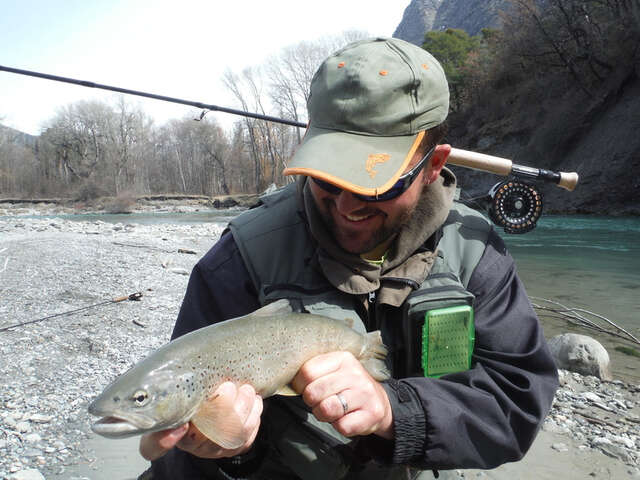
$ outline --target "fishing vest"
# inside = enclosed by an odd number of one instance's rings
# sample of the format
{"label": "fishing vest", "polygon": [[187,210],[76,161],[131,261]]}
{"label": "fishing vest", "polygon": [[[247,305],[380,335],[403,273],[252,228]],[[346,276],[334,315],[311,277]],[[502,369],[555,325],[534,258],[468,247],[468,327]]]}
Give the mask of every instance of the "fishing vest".
{"label": "fishing vest", "polygon": [[[240,215],[230,222],[229,227],[257,292],[262,305],[285,297],[300,311],[322,315],[347,322],[360,332],[366,332],[367,328],[357,312],[358,298],[340,291],[331,285],[314,262],[316,245],[310,235],[304,216],[299,207],[296,188],[295,183],[261,198],[261,205]],[[400,308],[389,309],[375,327],[382,329],[383,339],[390,351],[390,370],[395,378],[422,376],[420,360],[421,350],[420,330],[426,311],[450,306],[473,305],[474,296],[465,288],[484,251],[491,226],[482,215],[456,201],[453,207],[442,228],[442,237],[437,246],[438,253],[429,275],[420,287],[411,293]],[[295,476],[307,480],[324,479],[433,478],[430,472],[421,472],[402,466],[362,465],[353,453],[357,440],[343,437],[328,424],[316,420],[299,397],[275,397],[268,402],[262,422],[271,423],[270,443],[280,460],[294,472]],[[280,478],[288,478],[279,471]]]}

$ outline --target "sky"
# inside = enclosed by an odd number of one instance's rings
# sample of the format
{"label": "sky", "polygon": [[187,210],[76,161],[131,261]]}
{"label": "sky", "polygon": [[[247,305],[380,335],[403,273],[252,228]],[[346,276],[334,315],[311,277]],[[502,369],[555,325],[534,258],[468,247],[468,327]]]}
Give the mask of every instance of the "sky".
{"label": "sky", "polygon": [[[0,65],[39,72],[232,108],[240,108],[222,84],[223,72],[228,69],[238,73],[244,68],[262,64],[269,56],[278,54],[284,47],[349,30],[365,31],[374,36],[392,36],[411,0],[317,0],[313,2],[292,0],[0,0]],[[33,135],[38,135],[60,108],[81,100],[97,100],[114,104],[117,93],[57,82],[0,71],[0,123]],[[139,106],[159,125],[172,118],[182,118],[194,112],[191,107],[126,95],[127,102]],[[219,112],[210,114],[225,127],[240,117]]]}

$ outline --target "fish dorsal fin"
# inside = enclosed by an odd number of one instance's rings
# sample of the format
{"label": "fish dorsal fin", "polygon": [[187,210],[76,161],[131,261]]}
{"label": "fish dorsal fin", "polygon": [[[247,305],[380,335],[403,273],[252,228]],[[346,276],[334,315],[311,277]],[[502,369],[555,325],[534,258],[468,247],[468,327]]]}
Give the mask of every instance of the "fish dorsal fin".
{"label": "fish dorsal fin", "polygon": [[243,422],[235,415],[229,415],[229,411],[233,411],[233,400],[229,396],[217,395],[216,396],[206,400],[191,419],[191,422],[199,429],[202,434],[221,447],[228,449],[233,449],[241,447],[245,441],[243,429]]}
{"label": "fish dorsal fin", "polygon": [[271,316],[279,314],[285,314],[293,312],[293,307],[288,299],[281,299],[262,307],[259,309],[254,311],[251,315],[264,316]]}
{"label": "fish dorsal fin", "polygon": [[299,394],[293,390],[293,388],[289,385],[284,385],[275,392],[276,395],[291,396],[298,396]]}

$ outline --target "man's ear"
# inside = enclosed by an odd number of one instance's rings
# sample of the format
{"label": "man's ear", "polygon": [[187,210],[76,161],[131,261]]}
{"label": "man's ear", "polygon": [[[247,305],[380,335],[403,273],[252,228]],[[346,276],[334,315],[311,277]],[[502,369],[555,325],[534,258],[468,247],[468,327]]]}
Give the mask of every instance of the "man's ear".
{"label": "man's ear", "polygon": [[440,172],[444,166],[451,151],[451,147],[448,143],[436,146],[433,154],[425,171],[425,180],[427,184],[433,183],[437,179],[440,174]]}

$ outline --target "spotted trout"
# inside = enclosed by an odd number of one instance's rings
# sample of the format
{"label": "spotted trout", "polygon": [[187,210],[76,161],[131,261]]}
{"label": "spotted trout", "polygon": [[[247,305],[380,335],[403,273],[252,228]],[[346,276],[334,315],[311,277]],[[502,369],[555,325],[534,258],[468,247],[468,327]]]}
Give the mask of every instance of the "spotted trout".
{"label": "spotted trout", "polygon": [[386,351],[379,331],[361,334],[343,322],[319,315],[293,312],[288,300],[279,300],[248,315],[211,325],[182,336],[158,349],[113,381],[89,406],[89,413],[102,418],[91,426],[94,432],[109,438],[120,438],[177,427],[189,421],[214,442],[226,448],[238,448],[242,443],[241,425],[230,425],[228,419],[216,415],[216,411],[227,411],[213,394],[219,385],[227,380],[239,385],[250,384],[262,398],[276,394],[295,395],[289,384],[301,366],[308,360],[320,354],[336,351],[351,352],[377,381],[389,377],[384,362]]}

